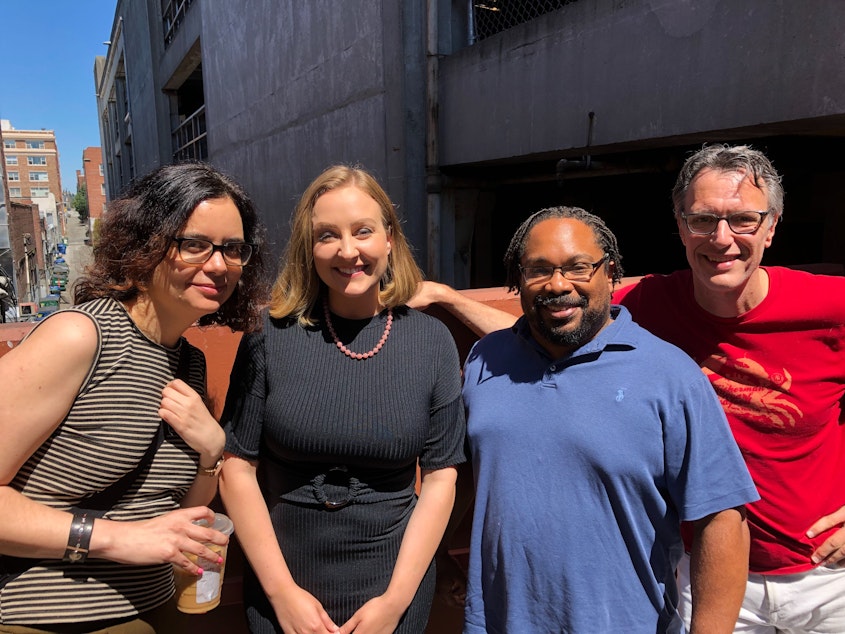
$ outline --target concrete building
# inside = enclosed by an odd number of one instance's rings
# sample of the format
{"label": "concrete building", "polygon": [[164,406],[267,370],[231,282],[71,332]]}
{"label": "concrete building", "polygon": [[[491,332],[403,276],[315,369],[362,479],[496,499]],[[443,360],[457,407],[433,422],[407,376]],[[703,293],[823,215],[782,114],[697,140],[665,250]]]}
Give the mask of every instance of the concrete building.
{"label": "concrete building", "polygon": [[686,265],[672,216],[669,193],[682,159],[704,142],[749,142],[767,152],[784,176],[787,210],[767,263],[796,264],[824,261],[845,265],[845,216],[838,207],[845,194],[845,162],[839,149],[845,121],[845,80],[838,55],[845,45],[845,4],[835,0],[792,3],[763,0],[556,0],[501,0],[315,1],[118,0],[108,56],[94,62],[108,195],[156,165],[187,158],[204,158],[239,179],[255,198],[279,254],[288,234],[288,218],[298,196],[314,175],[333,162],[358,163],[374,172],[397,204],[418,259],[429,276],[461,287],[498,285],[502,280],[501,258],[508,239],[522,218],[543,206],[573,203],[603,215],[619,236],[628,274],[668,271]]}

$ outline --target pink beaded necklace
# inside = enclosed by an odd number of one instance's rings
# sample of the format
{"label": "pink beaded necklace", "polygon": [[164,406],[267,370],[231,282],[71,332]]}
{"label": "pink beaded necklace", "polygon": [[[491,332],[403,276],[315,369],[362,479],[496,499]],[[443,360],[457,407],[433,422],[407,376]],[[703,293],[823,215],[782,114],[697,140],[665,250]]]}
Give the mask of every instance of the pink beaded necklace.
{"label": "pink beaded necklace", "polygon": [[392,308],[388,308],[386,325],[383,334],[375,347],[371,350],[365,353],[355,353],[349,350],[340,340],[332,324],[327,300],[324,297],[323,304],[324,314],[328,330],[332,337],[337,347],[348,357],[356,360],[362,360],[370,358],[379,352],[384,345],[391,331],[393,319]]}

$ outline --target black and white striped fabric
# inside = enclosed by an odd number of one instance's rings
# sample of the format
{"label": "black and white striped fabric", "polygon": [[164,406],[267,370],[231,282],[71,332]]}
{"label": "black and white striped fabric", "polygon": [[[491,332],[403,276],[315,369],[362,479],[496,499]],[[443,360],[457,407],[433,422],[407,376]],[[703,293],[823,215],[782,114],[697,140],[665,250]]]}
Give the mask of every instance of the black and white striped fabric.
{"label": "black and white striped fabric", "polygon": [[[100,353],[66,418],[20,469],[11,486],[37,502],[66,511],[72,506],[85,507],[85,497],[108,487],[137,465],[157,433],[161,422],[158,412],[163,387],[175,377],[180,355],[179,348],[169,349],[150,341],[135,325],[120,302],[105,297],[73,308],[92,317],[100,334]],[[57,560],[33,560],[34,566],[0,590],[0,623],[29,625],[122,618],[152,609],[167,601],[175,590],[171,565],[131,566],[91,558],[83,564],[70,564]],[[175,509],[195,478],[198,456],[178,437],[167,437],[150,464],[106,515],[108,519],[126,521],[149,519]],[[190,346],[189,383],[205,397],[205,359],[200,351]],[[26,425],[26,412],[20,412],[20,425]],[[189,346],[183,338],[180,345]]]}

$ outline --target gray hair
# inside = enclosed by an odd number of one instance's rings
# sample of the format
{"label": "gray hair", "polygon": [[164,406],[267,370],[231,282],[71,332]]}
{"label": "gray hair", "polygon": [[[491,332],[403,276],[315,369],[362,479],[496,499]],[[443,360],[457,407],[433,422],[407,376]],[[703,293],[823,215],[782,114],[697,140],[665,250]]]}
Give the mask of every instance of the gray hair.
{"label": "gray hair", "polygon": [[747,145],[732,146],[725,144],[705,146],[688,158],[682,167],[672,191],[672,197],[675,214],[684,212],[684,199],[692,181],[702,170],[709,169],[724,172],[745,172],[755,185],[767,194],[768,209],[773,215],[773,219],[776,223],[782,216],[783,210],[784,191],[781,182],[781,177],[767,157],[761,152]]}

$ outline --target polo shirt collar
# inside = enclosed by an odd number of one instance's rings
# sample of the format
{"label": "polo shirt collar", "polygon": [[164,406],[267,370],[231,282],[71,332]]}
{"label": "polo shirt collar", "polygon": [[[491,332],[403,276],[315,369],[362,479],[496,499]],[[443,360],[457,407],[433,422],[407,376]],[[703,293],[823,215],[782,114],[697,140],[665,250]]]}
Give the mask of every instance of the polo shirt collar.
{"label": "polo shirt collar", "polygon": [[[594,338],[562,359],[568,361],[587,355],[596,355],[607,349],[635,349],[639,342],[638,331],[627,308],[623,306],[613,304],[611,308],[611,322]],[[548,359],[555,361],[559,359],[551,359],[547,352],[534,338],[524,314],[517,321],[512,328],[513,332],[535,350]]]}

